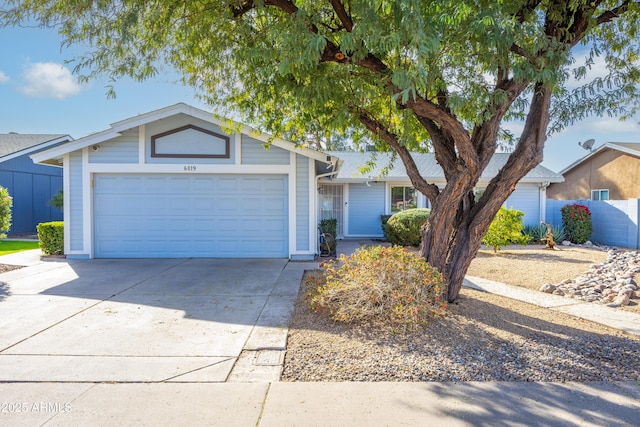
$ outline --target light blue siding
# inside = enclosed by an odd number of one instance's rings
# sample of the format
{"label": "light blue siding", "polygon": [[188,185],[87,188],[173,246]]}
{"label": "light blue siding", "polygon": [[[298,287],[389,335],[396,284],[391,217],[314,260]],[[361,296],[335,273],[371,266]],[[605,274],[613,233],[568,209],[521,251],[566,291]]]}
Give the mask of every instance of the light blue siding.
{"label": "light blue siding", "polygon": [[120,137],[111,140],[97,145],[98,150],[93,150],[91,146],[89,149],[89,163],[138,163],[139,153],[138,131],[130,131],[125,133]]}
{"label": "light blue siding", "polygon": [[237,258],[288,258],[288,216],[287,177],[283,175],[204,175],[114,174],[96,174],[94,178],[94,208],[95,256],[101,258],[179,258],[202,257]]}
{"label": "light blue siding", "polygon": [[[146,155],[146,162],[153,164],[231,164],[235,163],[235,135],[229,135],[221,128],[214,124],[207,122],[182,114],[181,114],[159,121],[154,122],[147,125],[145,133]],[[151,157],[151,136],[158,135],[176,129],[180,128],[187,125],[193,125],[206,130],[219,134],[224,135],[230,138],[230,158],[182,158],[160,157]],[[185,152],[179,154],[193,154]],[[189,133],[183,134],[188,137]]]}
{"label": "light blue siding", "polygon": [[369,187],[365,184],[349,184],[348,205],[348,235],[359,236],[382,236],[381,223],[381,216],[385,211],[385,183],[371,183]]}
{"label": "light blue siding", "polygon": [[290,152],[278,147],[272,146],[266,150],[260,141],[243,134],[242,137],[242,164],[284,165],[290,164]]}
{"label": "light blue siding", "polygon": [[68,168],[70,176],[70,217],[65,225],[69,227],[70,241],[70,250],[84,250],[83,243],[83,205],[82,164],[82,156],[80,150],[70,153],[70,163]]}
{"label": "light blue siding", "polygon": [[310,205],[309,182],[309,163],[308,158],[298,154],[296,157],[296,231],[297,235],[296,240],[296,246],[298,251],[306,251],[310,250],[309,245],[309,213]]}

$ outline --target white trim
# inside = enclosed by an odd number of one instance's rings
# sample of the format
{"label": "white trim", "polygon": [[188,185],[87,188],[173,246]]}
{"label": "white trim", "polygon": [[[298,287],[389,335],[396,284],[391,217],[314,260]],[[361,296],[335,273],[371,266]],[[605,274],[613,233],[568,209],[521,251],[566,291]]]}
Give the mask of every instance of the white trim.
{"label": "white trim", "polygon": [[[183,164],[146,164],[142,165],[138,164],[102,164],[92,163],[88,165],[89,171],[93,173],[148,173],[195,174],[289,174],[291,171],[291,165],[246,165],[224,164],[220,165],[210,164],[198,164],[192,165],[186,162]],[[189,166],[195,166],[197,171],[184,170]],[[296,154],[292,153],[293,157]]]}
{"label": "white trim", "polygon": [[349,185],[343,183],[343,204],[344,202],[343,211],[343,233],[344,237],[349,236],[349,201],[350,203],[349,196]]}
{"label": "white trim", "polygon": [[235,158],[235,164],[237,165],[241,165],[242,163],[242,134],[237,132],[234,136]]}
{"label": "white trim", "polygon": [[63,219],[65,224],[63,228],[64,244],[64,253],[66,254],[71,253],[70,246],[70,225],[71,223],[70,218],[71,204],[70,197],[71,193],[70,188],[70,168],[68,165],[70,164],[70,154],[68,153],[64,155],[64,163],[68,167],[63,168]]}
{"label": "white trim", "polygon": [[289,221],[288,219],[289,227],[289,249],[288,251],[291,256],[297,249],[297,219],[296,215],[297,207],[296,178],[297,178],[296,159],[296,154],[290,151],[290,160],[288,180],[288,213]]}
{"label": "white trim", "polygon": [[540,221],[545,222],[546,222],[546,190],[548,185],[549,184],[545,183],[544,184],[540,186],[539,193],[539,215]]}
{"label": "white trim", "polygon": [[139,148],[138,153],[139,159],[138,164],[146,164],[146,124],[141,124],[138,129],[138,140]]}
{"label": "white trim", "polygon": [[84,148],[82,151],[82,214],[83,216],[82,249],[84,253],[88,253],[90,258],[92,258],[93,247],[91,239],[93,226],[92,221],[93,217],[92,216],[91,202],[92,196],[92,176],[88,169],[89,161],[89,148]]}
{"label": "white trim", "polygon": [[317,216],[317,203],[318,193],[315,182],[315,161],[308,157],[308,175],[309,197],[309,229],[308,250],[315,253],[317,245],[315,241],[317,237],[317,223],[318,225]]}

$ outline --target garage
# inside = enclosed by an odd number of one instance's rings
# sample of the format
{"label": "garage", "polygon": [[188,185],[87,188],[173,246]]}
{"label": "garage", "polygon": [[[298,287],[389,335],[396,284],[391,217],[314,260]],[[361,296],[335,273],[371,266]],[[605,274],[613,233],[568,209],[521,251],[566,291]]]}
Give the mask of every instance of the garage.
{"label": "garage", "polygon": [[288,241],[288,179],[286,175],[148,174],[104,174],[94,174],[93,185],[94,256],[98,258],[180,258],[203,257],[230,258],[287,258],[289,254]]}

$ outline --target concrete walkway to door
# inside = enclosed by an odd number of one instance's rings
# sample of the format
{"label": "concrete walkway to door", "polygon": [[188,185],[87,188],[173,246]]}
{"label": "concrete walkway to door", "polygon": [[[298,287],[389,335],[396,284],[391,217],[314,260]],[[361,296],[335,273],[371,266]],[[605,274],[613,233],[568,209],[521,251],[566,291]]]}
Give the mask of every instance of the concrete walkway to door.
{"label": "concrete walkway to door", "polygon": [[0,263],[17,263],[30,266],[0,275],[0,305],[2,328],[0,336],[0,382],[172,382],[276,381],[279,377],[286,344],[287,327],[303,272],[315,264],[289,263],[284,259],[151,259],[117,260],[109,259],[78,261],[62,260],[40,261],[38,250],[0,259]]}

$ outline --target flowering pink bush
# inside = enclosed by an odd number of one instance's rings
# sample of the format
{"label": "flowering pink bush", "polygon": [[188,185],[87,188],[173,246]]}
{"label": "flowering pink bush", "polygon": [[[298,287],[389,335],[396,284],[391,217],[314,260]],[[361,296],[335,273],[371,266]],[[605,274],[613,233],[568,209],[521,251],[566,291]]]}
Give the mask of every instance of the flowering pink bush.
{"label": "flowering pink bush", "polygon": [[593,230],[592,226],[591,213],[586,205],[579,204],[572,204],[566,205],[561,209],[563,227],[567,238],[573,243],[581,244],[587,241],[590,237]]}

